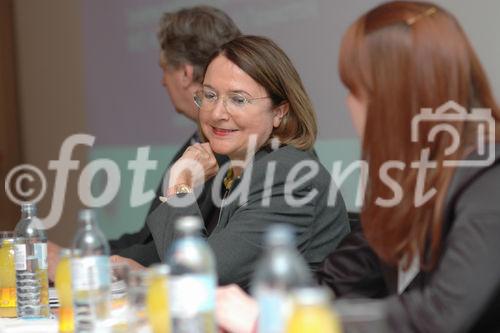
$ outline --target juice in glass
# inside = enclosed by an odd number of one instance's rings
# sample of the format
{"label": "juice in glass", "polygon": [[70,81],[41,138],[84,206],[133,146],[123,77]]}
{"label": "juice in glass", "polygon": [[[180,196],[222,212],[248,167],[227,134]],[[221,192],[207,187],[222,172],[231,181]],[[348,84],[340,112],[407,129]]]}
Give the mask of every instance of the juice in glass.
{"label": "juice in glass", "polygon": [[170,333],[171,329],[171,326],[168,302],[167,276],[169,271],[168,266],[163,264],[159,264],[151,267],[149,272],[147,293],[146,298],[146,306],[147,316],[151,327],[154,333]]}
{"label": "juice in glass", "polygon": [[324,288],[317,288],[309,287],[307,288],[302,288],[294,292],[294,309],[288,321],[286,333],[342,333],[340,321],[330,305],[330,294]]}
{"label": "juice in glass", "polygon": [[71,249],[62,249],[60,253],[60,259],[56,269],[55,284],[59,302],[59,333],[74,332],[73,300],[72,299],[71,264]]}
{"label": "juice in glass", "polygon": [[6,232],[2,231],[0,234],[0,317],[17,317],[16,302],[16,275],[14,257],[14,232]]}

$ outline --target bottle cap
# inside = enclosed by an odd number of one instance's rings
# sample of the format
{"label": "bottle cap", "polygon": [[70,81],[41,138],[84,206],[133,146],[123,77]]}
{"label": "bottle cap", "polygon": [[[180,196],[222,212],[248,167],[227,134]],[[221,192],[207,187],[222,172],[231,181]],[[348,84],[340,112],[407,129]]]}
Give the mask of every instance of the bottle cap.
{"label": "bottle cap", "polygon": [[292,243],[293,245],[295,236],[294,231],[292,227],[286,224],[272,224],[269,228],[265,235],[265,243],[269,245],[286,245]]}
{"label": "bottle cap", "polygon": [[36,204],[31,202],[25,202],[21,204],[21,212],[24,213],[30,213],[34,215],[35,215],[37,210],[36,208]]}
{"label": "bottle cap", "polygon": [[201,220],[197,217],[193,216],[186,216],[188,217],[183,217],[177,220],[175,225],[177,230],[187,233],[193,233],[198,231],[202,229],[202,224]]}
{"label": "bottle cap", "polygon": [[80,221],[91,221],[95,219],[95,212],[91,209],[83,209],[79,211],[78,216]]}

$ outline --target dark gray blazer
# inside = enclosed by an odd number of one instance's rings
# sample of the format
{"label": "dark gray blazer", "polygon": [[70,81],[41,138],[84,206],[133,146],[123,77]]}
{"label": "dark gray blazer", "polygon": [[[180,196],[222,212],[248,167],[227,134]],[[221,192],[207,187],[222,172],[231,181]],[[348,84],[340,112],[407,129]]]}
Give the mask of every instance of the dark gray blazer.
{"label": "dark gray blazer", "polygon": [[[248,185],[248,197],[243,200],[226,201],[222,207],[217,225],[210,235],[204,234],[216,257],[219,284],[223,285],[236,283],[247,290],[257,261],[263,251],[263,235],[270,223],[286,223],[295,227],[297,238],[297,247],[313,270],[317,268],[327,254],[331,252],[349,231],[346,208],[339,192],[335,200],[328,206],[329,191],[332,181],[330,175],[312,153],[298,150],[290,146],[283,146],[276,150],[262,149],[257,152],[251,165],[246,167],[240,181],[235,183],[229,195],[241,190]],[[179,217],[190,215],[198,216],[203,219],[207,216],[202,212],[192,193],[182,198],[191,200],[191,204],[183,208],[173,207],[168,201],[160,205],[149,215],[147,222],[161,260],[175,238],[174,223]],[[291,179],[287,179],[297,164],[306,160],[317,167],[317,174],[313,177],[303,177],[304,181],[291,188]],[[289,197],[299,199],[314,194],[313,200],[296,208],[287,201]],[[266,169],[274,163],[275,171],[272,181],[266,180]],[[310,170],[303,167],[293,179],[299,179]],[[205,186],[213,186],[221,183],[213,180]],[[268,206],[263,206],[263,200],[268,202]],[[225,168],[221,168],[220,173],[225,172]],[[212,199],[208,198],[209,202],[214,205]]]}
{"label": "dark gray blazer", "polygon": [[[355,227],[355,231],[345,238],[339,248],[326,259],[317,275],[321,283],[329,285],[339,297],[368,297],[373,298],[386,297],[387,313],[390,332],[500,332],[500,144],[496,145],[496,162],[489,167],[458,168],[448,190],[444,213],[442,255],[436,269],[429,272],[420,272],[402,295],[396,295],[397,285],[397,270],[381,263],[364,238],[361,228]],[[473,154],[468,159],[477,159],[477,155]]]}
{"label": "dark gray blazer", "polygon": [[[496,162],[490,167],[458,168],[448,191],[444,214],[444,237],[442,256],[437,267],[434,271],[420,274],[403,295],[390,297],[388,304],[389,321],[396,332],[500,332],[500,146],[497,142],[496,151]],[[468,159],[477,159],[477,155],[473,154]]]}

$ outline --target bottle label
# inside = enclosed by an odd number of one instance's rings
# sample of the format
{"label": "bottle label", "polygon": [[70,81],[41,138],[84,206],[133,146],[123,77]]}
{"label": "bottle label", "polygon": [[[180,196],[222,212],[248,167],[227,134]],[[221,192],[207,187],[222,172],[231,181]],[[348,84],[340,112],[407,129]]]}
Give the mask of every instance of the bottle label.
{"label": "bottle label", "polygon": [[282,291],[265,288],[258,291],[256,296],[259,307],[259,321],[258,326],[260,332],[281,333],[285,332],[285,326],[291,311],[291,299]]}
{"label": "bottle label", "polygon": [[82,291],[83,290],[93,290],[110,286],[110,266],[108,256],[90,256],[92,257],[76,258],[72,259],[72,271],[73,281],[72,281],[74,290]]}
{"label": "bottle label", "polygon": [[39,269],[47,269],[48,266],[47,261],[47,243],[35,243],[34,246],[34,253],[38,260],[38,265]]}
{"label": "bottle label", "polygon": [[15,257],[15,268],[16,270],[20,270],[22,271],[27,269],[26,258],[26,244],[16,244],[14,245]]}
{"label": "bottle label", "polygon": [[173,317],[192,317],[203,312],[210,312],[214,311],[215,305],[215,296],[216,282],[214,276],[207,274],[189,274],[191,275],[177,276],[170,276],[168,280],[168,289],[170,310]]}

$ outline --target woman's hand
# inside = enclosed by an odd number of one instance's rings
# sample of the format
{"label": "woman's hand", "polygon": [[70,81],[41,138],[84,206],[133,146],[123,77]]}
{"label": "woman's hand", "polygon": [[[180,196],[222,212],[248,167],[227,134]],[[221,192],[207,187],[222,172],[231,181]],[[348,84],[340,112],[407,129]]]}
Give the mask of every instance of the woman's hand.
{"label": "woman's hand", "polygon": [[143,270],[146,268],[137,262],[131,259],[127,258],[117,255],[111,255],[110,260],[111,264],[127,264],[130,268],[130,269],[134,271],[139,270]]}
{"label": "woman's hand", "polygon": [[59,253],[61,249],[61,247],[53,242],[48,240],[47,245],[47,251],[48,271],[48,275],[49,281],[55,282],[55,274],[58,262],[59,262]]}
{"label": "woman's hand", "polygon": [[256,301],[244,292],[241,288],[234,284],[231,285],[217,288],[216,295],[216,309],[215,313],[217,323],[223,331],[234,333],[250,333],[255,331],[258,314],[258,306]]}
{"label": "woman's hand", "polygon": [[219,168],[217,161],[209,143],[198,143],[188,147],[180,159],[178,159],[170,169],[169,181],[168,186],[170,187],[181,184],[185,184],[193,188],[204,183],[204,182],[217,174]]}

